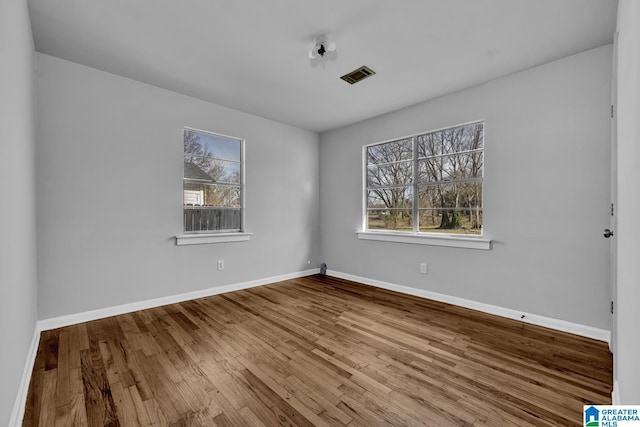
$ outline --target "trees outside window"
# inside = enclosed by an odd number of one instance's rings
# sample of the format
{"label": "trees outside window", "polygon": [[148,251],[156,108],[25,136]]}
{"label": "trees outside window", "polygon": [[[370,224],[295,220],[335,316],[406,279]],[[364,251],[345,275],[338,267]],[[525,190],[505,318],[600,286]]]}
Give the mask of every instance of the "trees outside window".
{"label": "trees outside window", "polygon": [[380,230],[458,234],[481,235],[483,218],[482,205],[484,145],[484,123],[476,122],[381,143],[365,146],[366,179],[365,188],[366,211],[365,220],[366,230]]}
{"label": "trees outside window", "polygon": [[185,128],[183,133],[184,153],[183,194],[184,232],[221,231],[242,231],[242,225],[243,140],[207,132]]}

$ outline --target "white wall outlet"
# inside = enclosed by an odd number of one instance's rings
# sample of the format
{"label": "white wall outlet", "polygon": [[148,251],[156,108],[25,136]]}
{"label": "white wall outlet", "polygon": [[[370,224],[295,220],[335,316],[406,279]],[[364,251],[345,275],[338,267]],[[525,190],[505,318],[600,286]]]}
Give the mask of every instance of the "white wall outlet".
{"label": "white wall outlet", "polygon": [[420,273],[423,274],[428,274],[428,267],[427,263],[420,263]]}
{"label": "white wall outlet", "polygon": [[217,270],[219,271],[224,270],[224,260],[218,260],[217,263]]}

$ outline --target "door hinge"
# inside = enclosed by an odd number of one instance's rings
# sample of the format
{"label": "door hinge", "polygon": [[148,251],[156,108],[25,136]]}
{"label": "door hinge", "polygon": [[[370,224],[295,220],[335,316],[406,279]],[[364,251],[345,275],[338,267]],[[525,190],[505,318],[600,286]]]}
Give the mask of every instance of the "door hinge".
{"label": "door hinge", "polygon": [[615,117],[614,116],[614,105],[611,105],[611,118]]}
{"label": "door hinge", "polygon": [[611,216],[614,216],[614,203],[611,203]]}
{"label": "door hinge", "polygon": [[611,314],[614,314],[614,301],[611,301],[610,304],[610,308]]}

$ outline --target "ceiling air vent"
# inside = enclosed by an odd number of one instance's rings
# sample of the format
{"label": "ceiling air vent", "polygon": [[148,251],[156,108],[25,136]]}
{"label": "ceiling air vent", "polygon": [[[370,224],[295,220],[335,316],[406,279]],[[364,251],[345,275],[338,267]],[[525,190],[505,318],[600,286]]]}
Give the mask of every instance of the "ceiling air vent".
{"label": "ceiling air vent", "polygon": [[363,80],[375,74],[375,72],[366,66],[362,66],[355,70],[340,77],[340,78],[349,83],[354,84]]}

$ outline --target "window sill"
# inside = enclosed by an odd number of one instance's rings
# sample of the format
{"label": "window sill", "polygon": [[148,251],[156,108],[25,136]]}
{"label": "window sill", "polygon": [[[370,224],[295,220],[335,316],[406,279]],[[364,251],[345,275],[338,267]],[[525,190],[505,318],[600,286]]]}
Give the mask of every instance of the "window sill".
{"label": "window sill", "polygon": [[235,232],[235,233],[189,234],[176,236],[176,245],[180,246],[185,245],[210,244],[218,243],[237,242],[250,240],[252,233],[240,232]]}
{"label": "window sill", "polygon": [[484,239],[480,237],[454,236],[445,236],[418,234],[411,234],[387,232],[361,231],[357,231],[358,239],[363,240],[369,240],[402,243],[427,245],[449,247],[485,250],[491,250],[491,240]]}

